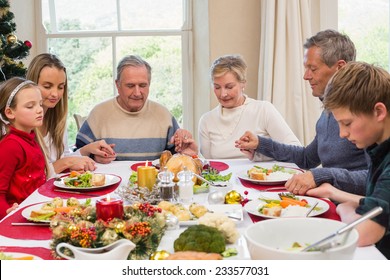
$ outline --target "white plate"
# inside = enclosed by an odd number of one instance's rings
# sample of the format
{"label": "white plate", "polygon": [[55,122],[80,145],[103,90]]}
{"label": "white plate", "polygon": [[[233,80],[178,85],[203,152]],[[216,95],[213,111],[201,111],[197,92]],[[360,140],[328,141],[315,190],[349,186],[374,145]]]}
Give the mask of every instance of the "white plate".
{"label": "white plate", "polygon": [[[231,219],[235,222],[239,222],[243,220],[243,207],[239,204],[209,204],[211,205],[207,205],[207,209],[214,212],[215,213],[219,213],[227,215],[225,216],[231,216],[239,218],[237,219]],[[187,226],[194,225],[198,224],[198,220],[199,219],[195,218],[194,219],[185,221],[179,221],[179,225],[183,226]]]}
{"label": "white plate", "polygon": [[54,186],[58,187],[58,188],[71,190],[86,191],[99,189],[107,187],[117,183],[122,179],[119,176],[115,175],[105,174],[105,184],[101,186],[81,187],[77,187],[69,186],[65,185],[64,181],[65,180],[63,179],[68,177],[66,176],[59,178],[62,180],[58,181],[54,181]]}
{"label": "white plate", "polygon": [[[253,215],[265,218],[287,218],[282,214],[284,214],[286,210],[282,208],[282,212],[280,217],[279,217],[264,215],[257,210],[267,203],[263,201],[258,199],[254,199],[256,200],[252,200],[245,204],[244,209],[249,213]],[[317,201],[318,203],[319,204],[315,207],[317,208],[321,208],[318,210],[313,210],[309,215],[310,217],[315,216],[321,215],[329,210],[329,204],[324,201],[316,198],[304,196],[295,196],[300,199],[305,199],[308,203],[310,205],[314,205]],[[265,192],[261,194],[263,198],[275,199],[280,200],[280,199],[277,192]],[[310,209],[306,207],[307,211]]]}
{"label": "white plate", "polygon": [[35,255],[31,254],[15,252],[4,252],[3,251],[4,255],[9,256],[13,258],[20,258],[30,256],[34,257],[33,258],[33,260],[41,260],[43,259]]}
{"label": "white plate", "polygon": [[[237,177],[244,180],[251,182],[255,184],[266,185],[277,185],[286,183],[287,179],[279,180],[257,180],[249,178],[247,171],[250,169],[247,169],[237,173]],[[299,169],[295,168],[292,168],[284,167],[285,171],[289,171],[284,173],[289,174],[290,174],[289,178],[293,176],[295,174],[303,173],[303,171]]]}
{"label": "white plate", "polygon": [[[21,214],[21,215],[28,220],[33,222],[44,223],[50,223],[51,220],[50,219],[46,220],[37,220],[33,218],[30,217],[31,212],[34,210],[40,210],[44,204],[51,202],[52,201],[47,201],[45,202],[40,203],[24,208]],[[86,200],[84,199],[79,199],[77,200],[81,203],[79,204],[85,204]],[[64,199],[64,203],[66,206],[66,203],[67,199]]]}
{"label": "white plate", "polygon": [[25,218],[30,221],[42,223],[50,223],[50,219],[48,220],[36,220],[30,217],[31,212],[34,210],[40,210],[44,204],[48,203],[49,202],[43,202],[45,203],[41,203],[37,204],[27,207],[22,211],[21,215]]}

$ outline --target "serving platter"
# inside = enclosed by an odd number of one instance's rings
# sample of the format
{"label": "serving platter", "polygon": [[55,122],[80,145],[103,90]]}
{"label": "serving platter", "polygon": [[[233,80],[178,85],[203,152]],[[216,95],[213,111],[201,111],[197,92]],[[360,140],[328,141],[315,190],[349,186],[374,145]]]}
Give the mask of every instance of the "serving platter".
{"label": "serving platter", "polygon": [[68,177],[70,175],[66,175],[60,178],[53,183],[56,187],[63,189],[72,190],[84,191],[95,190],[105,188],[113,185],[119,182],[120,182],[121,178],[119,176],[110,174],[105,174],[105,184],[101,186],[81,187],[73,186],[69,186],[64,183],[64,179]]}
{"label": "serving platter", "polygon": [[19,260],[17,259],[23,260],[27,260],[28,257],[32,257],[32,260],[41,260],[43,259],[35,255],[31,254],[15,252],[4,252],[3,251],[4,255],[11,257],[11,260]]}
{"label": "serving platter", "polygon": [[[256,200],[252,200],[245,204],[244,208],[248,213],[259,217],[268,218],[285,218],[292,217],[287,214],[286,209],[282,209],[281,217],[270,216],[259,212],[259,209],[267,203],[265,201],[258,199],[254,199]],[[318,203],[314,210],[309,214],[309,218],[323,214],[329,210],[329,204],[322,200],[317,198],[305,196],[295,196],[300,199],[305,199],[308,203],[308,207],[304,207],[308,212],[310,207],[315,204]],[[277,192],[264,192],[261,197],[263,198],[275,200],[280,200]],[[307,211],[301,211],[305,213]],[[300,216],[304,218],[304,215]]]}
{"label": "serving platter", "polygon": [[255,184],[262,185],[281,185],[286,183],[288,179],[292,177],[295,174],[299,174],[304,172],[298,168],[294,168],[284,167],[284,171],[280,171],[283,173],[280,179],[276,179],[258,180],[250,178],[249,179],[248,173],[248,169],[238,172],[237,175],[238,178]]}

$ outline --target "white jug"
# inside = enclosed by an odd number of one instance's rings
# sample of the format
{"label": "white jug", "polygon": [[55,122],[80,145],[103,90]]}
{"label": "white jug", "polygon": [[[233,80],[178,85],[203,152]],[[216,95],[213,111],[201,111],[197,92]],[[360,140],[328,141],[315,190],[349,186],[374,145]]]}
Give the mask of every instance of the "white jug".
{"label": "white jug", "polygon": [[[98,248],[87,248],[77,247],[64,242],[57,245],[56,250],[57,254],[66,259],[77,260],[126,260],[129,254],[136,246],[134,243],[127,239],[120,239],[106,246]],[[61,252],[61,248],[66,248],[73,252],[74,257],[68,256]]]}

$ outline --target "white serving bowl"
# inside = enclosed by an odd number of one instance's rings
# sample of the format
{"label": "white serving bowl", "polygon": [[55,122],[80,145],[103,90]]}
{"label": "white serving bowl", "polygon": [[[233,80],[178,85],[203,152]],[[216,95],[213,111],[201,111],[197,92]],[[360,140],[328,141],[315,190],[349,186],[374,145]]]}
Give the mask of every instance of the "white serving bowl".
{"label": "white serving bowl", "polygon": [[[344,244],[335,247],[322,252],[318,251],[314,252],[299,252],[301,250],[291,249],[294,242],[297,242],[303,246],[308,246],[334,233],[347,224],[338,221],[321,218],[299,218],[294,218],[272,219],[261,221],[249,226],[246,230],[244,235],[247,242],[248,248],[252,259],[275,260],[285,260],[289,259],[300,260],[306,259],[319,260],[330,259],[328,260],[352,259],[357,245],[358,237],[358,233],[356,229],[350,231]],[[342,241],[346,233],[337,238]]]}

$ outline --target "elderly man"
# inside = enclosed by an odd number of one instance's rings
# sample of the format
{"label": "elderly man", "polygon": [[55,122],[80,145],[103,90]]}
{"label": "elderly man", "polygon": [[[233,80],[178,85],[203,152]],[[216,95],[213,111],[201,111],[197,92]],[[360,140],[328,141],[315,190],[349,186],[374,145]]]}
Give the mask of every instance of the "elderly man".
{"label": "elderly man", "polygon": [[[301,168],[310,170],[303,174],[295,175],[286,183],[287,191],[302,195],[309,189],[315,188],[323,183],[329,183],[342,190],[352,193],[361,195],[365,195],[365,183],[367,175],[368,159],[363,150],[359,149],[352,143],[345,139],[340,138],[338,124],[332,114],[324,111],[317,122],[316,127],[316,135],[313,141],[306,147],[301,147],[282,144],[264,137],[257,136],[250,132],[246,132],[236,143],[236,147],[253,159],[254,151],[283,162],[293,162]],[[322,100],[327,83],[336,71],[349,62],[355,60],[356,54],[355,46],[349,37],[333,30],[325,30],[308,39],[304,45],[304,62],[305,72],[303,78],[309,82],[312,89],[312,95]],[[316,168],[321,164],[323,168]]]}
{"label": "elderly man", "polygon": [[96,162],[107,163],[113,160],[156,160],[164,150],[169,150],[173,153],[178,152],[192,155],[197,153],[197,147],[190,132],[180,128],[176,120],[165,107],[148,99],[151,76],[151,66],[141,58],[132,54],[123,58],[118,64],[117,71],[116,87],[118,92],[118,96],[103,102],[94,107],[78,132],[76,140],[77,149],[102,138],[113,147],[116,154],[114,155],[108,153],[104,156],[95,156]]}

